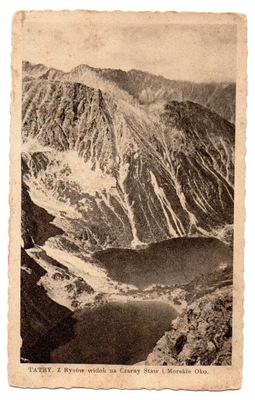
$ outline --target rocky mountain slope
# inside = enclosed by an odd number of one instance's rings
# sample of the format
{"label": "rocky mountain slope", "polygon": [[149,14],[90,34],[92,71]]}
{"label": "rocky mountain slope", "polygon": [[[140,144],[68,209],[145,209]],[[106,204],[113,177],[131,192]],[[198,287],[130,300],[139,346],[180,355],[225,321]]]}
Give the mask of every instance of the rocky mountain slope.
{"label": "rocky mountain slope", "polygon": [[181,315],[173,321],[171,331],[167,332],[158,342],[153,351],[148,357],[144,364],[153,365],[231,365],[232,333],[232,267],[226,264],[223,269],[199,278],[187,285],[182,287],[182,298],[185,298],[187,305]]}
{"label": "rocky mountain slope", "polygon": [[[31,285],[40,298],[49,297],[45,312],[51,307],[51,301],[60,307],[59,312],[94,306],[116,299],[162,297],[172,303],[180,294],[193,292],[182,287],[203,275],[207,276],[218,270],[219,266],[232,263],[232,237],[234,194],[234,162],[235,128],[232,123],[234,116],[234,84],[195,84],[171,81],[138,71],[101,70],[82,65],[68,73],[25,62],[23,68],[22,129],[22,176],[23,180],[22,209],[22,237],[24,251],[29,260],[24,271],[25,276],[24,287]],[[48,323],[42,318],[42,336],[31,330],[34,345],[40,342],[43,349],[44,331],[48,330]],[[30,261],[44,272],[37,279],[30,280]],[[214,288],[208,298],[200,301],[213,303],[223,289]],[[24,307],[30,309],[27,315],[34,313],[30,289],[24,302]],[[179,300],[185,307],[192,304],[186,297]],[[24,325],[34,323],[24,316]],[[24,347],[29,338],[23,331]],[[209,279],[207,287],[214,287]],[[176,361],[182,363],[185,357]]]}
{"label": "rocky mountain slope", "polygon": [[42,198],[42,192],[53,199],[49,202],[71,204],[73,208],[86,222],[85,235],[90,246],[93,242],[102,247],[126,247],[163,240],[172,237],[194,234],[216,234],[226,226],[233,224],[233,184],[234,126],[210,111],[196,104],[188,102],[182,103],[173,102],[165,105],[157,117],[150,117],[145,111],[122,100],[113,100],[109,95],[77,83],[49,82],[42,79],[25,81],[23,91],[23,132],[24,148],[28,150],[24,156],[24,162],[28,164],[29,173],[24,176],[26,183],[35,197],[38,192]]}

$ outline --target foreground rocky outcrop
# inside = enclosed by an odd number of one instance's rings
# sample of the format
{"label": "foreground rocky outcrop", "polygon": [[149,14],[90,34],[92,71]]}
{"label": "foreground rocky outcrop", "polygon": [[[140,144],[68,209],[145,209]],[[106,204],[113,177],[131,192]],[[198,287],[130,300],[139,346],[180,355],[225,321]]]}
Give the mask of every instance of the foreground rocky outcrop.
{"label": "foreground rocky outcrop", "polygon": [[[226,279],[217,284],[201,288],[198,283],[198,290],[192,297],[192,287],[188,293],[186,299],[190,299],[190,303],[182,314],[173,321],[171,330],[164,335],[157,343],[151,354],[148,357],[145,363],[151,365],[231,365],[232,337],[232,289],[231,280]],[[226,278],[229,277],[230,268],[228,267],[224,273]],[[201,296],[205,291],[207,293]]]}

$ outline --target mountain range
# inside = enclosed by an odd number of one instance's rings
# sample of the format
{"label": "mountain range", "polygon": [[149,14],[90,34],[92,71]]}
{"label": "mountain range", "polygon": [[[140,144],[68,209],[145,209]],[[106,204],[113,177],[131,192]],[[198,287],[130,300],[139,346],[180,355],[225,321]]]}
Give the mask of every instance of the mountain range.
{"label": "mountain range", "polygon": [[136,70],[125,71],[118,69],[104,69],[94,68],[84,64],[77,66],[69,72],[60,71],[53,68],[49,68],[41,64],[34,65],[28,62],[23,62],[23,75],[25,79],[37,78],[63,81],[78,82],[90,87],[104,91],[131,101],[137,100],[141,105],[148,106],[153,110],[162,104],[173,100],[180,101],[191,101],[207,107],[233,123],[235,122],[235,83],[226,82],[218,83],[198,83],[186,81],[181,81],[171,80],[147,72]]}
{"label": "mountain range", "polygon": [[[25,252],[44,272],[33,281],[42,286],[50,299],[64,309],[74,310],[87,304],[98,304],[104,299],[115,298],[121,292],[126,297],[131,289],[140,290],[154,284],[187,284],[199,275],[209,273],[223,265],[232,264],[232,248],[234,192],[235,102],[235,83],[207,83],[179,82],[136,70],[127,71],[93,68],[83,64],[68,72],[23,62],[22,114],[22,245]],[[32,324],[27,313],[27,325]],[[25,266],[25,272],[31,267]]]}

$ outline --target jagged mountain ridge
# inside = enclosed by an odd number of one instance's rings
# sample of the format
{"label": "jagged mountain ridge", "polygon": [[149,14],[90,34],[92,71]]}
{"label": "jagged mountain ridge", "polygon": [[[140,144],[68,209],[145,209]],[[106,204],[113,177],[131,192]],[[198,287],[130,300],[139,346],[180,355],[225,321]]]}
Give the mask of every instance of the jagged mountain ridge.
{"label": "jagged mountain ridge", "polygon": [[28,62],[23,62],[22,71],[23,69],[23,80],[38,79],[53,81],[69,82],[73,82],[80,83],[92,88],[106,92],[112,96],[112,97],[116,96],[120,99],[123,99],[131,103],[137,103],[136,99],[125,90],[124,90],[118,85],[113,81],[104,78],[100,71],[87,65],[83,64],[76,67],[69,72],[65,72],[54,68],[48,68],[40,64],[34,65]]}
{"label": "jagged mountain ridge", "polygon": [[232,123],[235,119],[235,83],[197,83],[186,81],[178,81],[167,79],[162,76],[157,76],[150,73],[133,69],[128,71],[104,69],[99,72],[105,78],[118,84],[121,88],[125,90],[138,100],[142,104],[147,104],[152,105],[157,102],[182,101],[191,101],[207,107]]}
{"label": "jagged mountain ridge", "polygon": [[118,69],[104,69],[96,68],[83,64],[76,67],[69,72],[65,72],[44,66],[41,64],[34,65],[26,61],[23,64],[23,75],[25,79],[34,78],[75,82],[82,83],[90,87],[101,90],[135,104],[140,104],[150,106],[148,110],[153,111],[155,106],[162,103],[166,103],[170,101],[191,101],[207,107],[229,121],[235,123],[235,84],[227,82],[219,83],[198,83],[186,81],[178,81],[167,79],[163,77],[146,72],[133,69],[129,71],[125,71]]}
{"label": "jagged mountain ridge", "polygon": [[42,64],[33,64],[27,61],[23,61],[22,64],[22,75],[23,79],[32,78],[36,79],[39,78],[48,71],[48,67]]}
{"label": "jagged mountain ridge", "polygon": [[[163,240],[171,237],[195,234],[208,234],[223,228],[227,224],[232,224],[233,188],[234,126],[206,108],[190,102],[170,102],[160,111],[157,117],[148,115],[146,111],[119,99],[113,99],[107,94],[78,83],[38,80],[24,81],[23,92],[23,126],[22,133],[25,146],[29,149],[29,143],[35,141],[41,145],[41,152],[29,151],[23,157],[30,173],[25,174],[26,183],[35,194],[40,181],[40,189],[60,202],[71,204],[85,221],[94,241],[101,246],[128,247],[132,244],[147,243]],[[75,176],[82,170],[86,176],[84,180]]]}

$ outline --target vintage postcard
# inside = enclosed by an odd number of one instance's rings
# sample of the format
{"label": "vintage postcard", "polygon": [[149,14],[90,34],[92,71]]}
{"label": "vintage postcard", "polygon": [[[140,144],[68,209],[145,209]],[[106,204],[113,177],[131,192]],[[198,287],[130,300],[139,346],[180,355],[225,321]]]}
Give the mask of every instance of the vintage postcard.
{"label": "vintage postcard", "polygon": [[221,390],[240,388],[242,379],[244,177],[246,89],[246,17],[240,14],[62,11],[20,11],[13,18],[11,160],[9,290],[9,383],[19,387],[45,387],[124,388]]}

